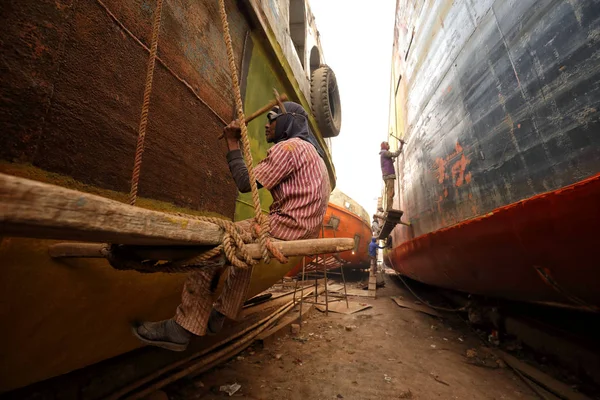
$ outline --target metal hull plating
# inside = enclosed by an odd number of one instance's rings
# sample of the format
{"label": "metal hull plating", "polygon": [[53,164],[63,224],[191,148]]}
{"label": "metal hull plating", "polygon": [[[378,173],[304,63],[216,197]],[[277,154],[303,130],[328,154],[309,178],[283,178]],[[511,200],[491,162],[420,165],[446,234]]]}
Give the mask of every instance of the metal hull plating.
{"label": "metal hull plating", "polygon": [[[1,4],[0,45],[0,171],[126,201],[132,169],[146,73],[147,51],[156,1],[87,0],[83,1],[26,0]],[[59,262],[48,257],[47,248],[53,241],[3,237],[0,241],[0,319],[10,322],[0,335],[0,393],[78,369],[141,347],[131,334],[129,324],[137,319],[156,320],[171,317],[178,304],[185,275],[143,274],[116,271],[102,260],[75,259]],[[164,1],[158,52],[140,184],[138,206],[159,210],[218,216],[238,220],[253,216],[249,198],[239,195],[225,162],[226,146],[217,138],[225,123],[233,118],[234,110],[230,74],[216,1]],[[273,99],[273,87],[310,110],[309,75],[294,52],[289,34],[285,37],[288,2],[271,2],[267,10],[260,1],[237,2],[226,0],[234,49],[243,88],[246,112],[252,112]],[[249,297],[267,289],[299,261],[292,259],[290,264],[257,265],[253,273]],[[268,146],[264,137],[264,120],[248,124],[253,154],[256,160],[265,156]],[[260,190],[263,207],[267,209],[272,199],[266,190]],[[333,185],[336,177],[329,155],[325,157]],[[317,122],[310,116],[311,128],[318,134]],[[318,39],[307,37],[311,45],[318,47]]]}
{"label": "metal hull plating", "polygon": [[403,210],[412,227],[398,226],[392,235],[394,249],[387,253],[388,260],[401,273],[429,284],[485,295],[589,309],[600,304],[600,299],[588,288],[599,283],[598,263],[593,256],[593,243],[599,243],[596,227],[600,221],[596,205],[600,203],[596,175],[600,170],[599,108],[600,102],[600,3],[596,1],[401,1],[397,3],[390,130],[409,143],[398,163],[399,195],[394,206]]}

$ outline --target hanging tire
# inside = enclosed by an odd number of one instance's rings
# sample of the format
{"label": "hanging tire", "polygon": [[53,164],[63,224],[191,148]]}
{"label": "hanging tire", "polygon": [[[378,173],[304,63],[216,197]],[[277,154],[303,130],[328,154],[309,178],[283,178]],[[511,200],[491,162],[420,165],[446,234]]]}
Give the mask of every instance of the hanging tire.
{"label": "hanging tire", "polygon": [[322,65],[312,73],[311,82],[311,93],[312,109],[314,114],[320,131],[324,138],[335,137],[339,135],[341,127],[341,105],[339,92],[335,75],[332,69],[326,65]]}

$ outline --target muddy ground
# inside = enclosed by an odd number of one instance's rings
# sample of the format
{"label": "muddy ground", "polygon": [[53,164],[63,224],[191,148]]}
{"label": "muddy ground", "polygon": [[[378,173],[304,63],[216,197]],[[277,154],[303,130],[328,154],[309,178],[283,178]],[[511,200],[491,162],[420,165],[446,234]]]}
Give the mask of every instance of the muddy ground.
{"label": "muddy ground", "polygon": [[378,299],[355,297],[351,300],[371,304],[372,308],[350,315],[331,313],[327,316],[318,311],[312,311],[303,321],[301,333],[295,336],[287,334],[273,340],[263,348],[255,345],[230,362],[205,374],[176,383],[165,390],[169,398],[182,400],[201,399],[205,400],[228,398],[228,394],[218,391],[221,385],[237,383],[242,386],[232,397],[243,399],[403,399],[537,399],[535,395],[518,377],[489,354],[481,341],[456,314],[444,313],[444,318],[439,318],[408,309],[399,307],[391,300],[391,296],[400,296],[409,301],[415,300],[393,277],[386,277],[387,287],[378,290]]}

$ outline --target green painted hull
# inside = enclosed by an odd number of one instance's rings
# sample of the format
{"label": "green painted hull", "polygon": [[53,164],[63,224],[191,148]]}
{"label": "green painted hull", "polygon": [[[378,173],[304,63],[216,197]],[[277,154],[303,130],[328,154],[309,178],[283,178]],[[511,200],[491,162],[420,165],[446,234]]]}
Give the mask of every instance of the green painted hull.
{"label": "green painted hull", "polygon": [[[3,52],[0,57],[8,71],[2,75],[0,171],[122,200],[126,200],[133,161],[148,52],[115,22],[115,18],[143,43],[148,40],[154,4],[132,1],[104,1],[114,18],[97,1],[63,2],[24,0],[2,11]],[[185,275],[143,274],[113,270],[105,261],[89,259],[51,260],[46,249],[54,241],[0,237],[0,318],[7,323],[0,333],[0,393],[73,371],[139,348],[140,344],[130,333],[130,323],[139,320],[158,320],[171,317],[177,307]],[[234,116],[230,79],[215,1],[165,3],[159,51],[163,64],[157,64],[140,185],[139,206],[162,211],[175,211],[240,220],[254,216],[250,195],[239,195],[228,172],[225,143],[216,139],[223,127],[221,119],[228,121]],[[273,99],[272,88],[309,107],[290,70],[270,31],[250,28],[249,18],[238,9],[235,1],[227,1],[236,57],[242,76],[246,112],[252,112]],[[287,264],[259,264],[254,268],[249,296],[254,296],[282,278],[298,260],[293,259]],[[266,155],[268,147],[264,137],[264,119],[259,118],[248,125],[255,163]],[[261,190],[262,207],[266,211],[272,200],[267,190]],[[333,182],[336,175],[328,155],[327,162]],[[312,130],[319,132],[311,115]]]}

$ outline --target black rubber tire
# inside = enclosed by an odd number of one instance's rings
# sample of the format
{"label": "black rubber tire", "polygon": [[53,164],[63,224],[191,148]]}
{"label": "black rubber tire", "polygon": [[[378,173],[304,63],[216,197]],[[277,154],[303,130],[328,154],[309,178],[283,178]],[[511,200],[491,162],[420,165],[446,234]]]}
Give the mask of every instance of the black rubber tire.
{"label": "black rubber tire", "polygon": [[340,96],[335,75],[332,69],[326,65],[322,65],[312,73],[311,82],[311,93],[312,109],[323,138],[335,137],[339,135],[341,127],[341,105]]}

